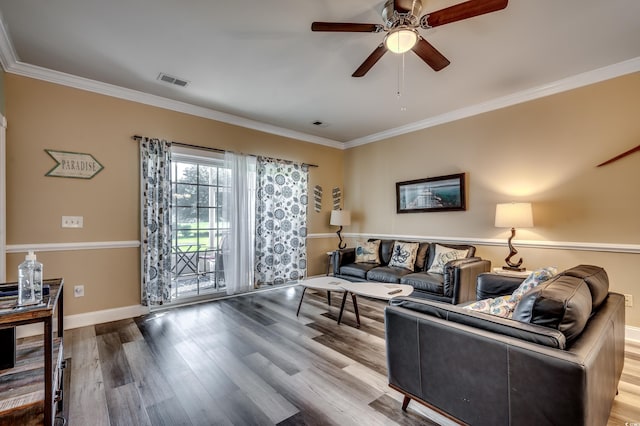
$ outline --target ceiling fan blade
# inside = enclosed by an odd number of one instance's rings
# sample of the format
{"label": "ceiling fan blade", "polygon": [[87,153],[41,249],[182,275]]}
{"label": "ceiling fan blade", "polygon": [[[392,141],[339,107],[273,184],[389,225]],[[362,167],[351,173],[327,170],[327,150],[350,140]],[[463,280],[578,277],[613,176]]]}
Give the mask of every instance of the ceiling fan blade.
{"label": "ceiling fan blade", "polygon": [[445,57],[434,47],[429,43],[421,37],[412,49],[415,53],[435,71],[438,71],[444,68],[450,64],[450,61]]}
{"label": "ceiling fan blade", "polygon": [[500,10],[506,8],[509,0],[470,0],[465,2],[439,10],[423,16],[420,22],[422,28],[431,28],[485,14]]}
{"label": "ceiling fan blade", "polygon": [[344,32],[381,32],[384,27],[379,24],[348,23],[324,22],[313,22],[311,26],[312,31]]}
{"label": "ceiling fan blade", "polygon": [[352,77],[361,77],[365,75],[379,60],[386,52],[387,50],[382,42],[371,54],[360,66],[352,75]]}

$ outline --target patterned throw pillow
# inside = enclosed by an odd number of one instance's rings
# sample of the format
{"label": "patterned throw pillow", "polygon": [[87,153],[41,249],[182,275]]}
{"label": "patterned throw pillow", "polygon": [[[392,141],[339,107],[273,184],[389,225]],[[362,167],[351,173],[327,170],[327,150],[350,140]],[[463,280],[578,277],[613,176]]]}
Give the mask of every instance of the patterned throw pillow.
{"label": "patterned throw pillow", "polygon": [[557,274],[557,269],[553,267],[548,267],[533,271],[520,285],[511,295],[502,296],[497,298],[491,298],[478,301],[464,307],[466,309],[498,316],[505,318],[512,318],[513,313],[517,304],[525,293]]}
{"label": "patterned throw pillow", "polygon": [[371,263],[380,264],[379,249],[381,241],[376,239],[375,241],[365,242],[359,242],[356,244],[355,253],[356,257],[355,262],[358,263]]}
{"label": "patterned throw pillow", "polygon": [[413,271],[419,245],[419,243],[412,243],[400,242],[396,241],[394,245],[391,258],[389,262],[389,266],[399,267],[407,269]]}
{"label": "patterned throw pillow", "polygon": [[436,244],[436,249],[434,259],[432,264],[428,271],[430,273],[444,274],[444,267],[447,262],[458,259],[466,258],[469,250],[458,250],[450,248]]}
{"label": "patterned throw pillow", "polygon": [[533,288],[557,274],[557,269],[554,267],[548,267],[544,268],[541,268],[534,271],[528,276],[512,294],[512,299],[515,300],[515,303],[519,302],[523,295]]}
{"label": "patterned throw pillow", "polygon": [[478,301],[464,307],[466,309],[498,316],[506,318],[511,318],[516,303],[510,303],[511,295],[507,295],[496,298],[491,298]]}

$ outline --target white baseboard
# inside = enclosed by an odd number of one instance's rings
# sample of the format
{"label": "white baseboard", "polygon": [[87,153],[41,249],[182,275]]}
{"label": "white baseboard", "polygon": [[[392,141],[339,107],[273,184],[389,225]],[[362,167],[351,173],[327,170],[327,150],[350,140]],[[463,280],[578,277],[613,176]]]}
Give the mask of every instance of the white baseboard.
{"label": "white baseboard", "polygon": [[64,321],[65,325],[65,329],[71,329],[114,321],[125,319],[132,318],[149,313],[149,309],[147,306],[139,305],[130,306],[105,310],[73,315],[65,316]]}
{"label": "white baseboard", "polygon": [[639,327],[629,326],[625,326],[625,338],[626,340],[630,340],[638,342],[640,342],[640,329]]}
{"label": "white baseboard", "polygon": [[[149,313],[148,307],[140,305],[134,305],[125,307],[104,310],[65,316],[64,319],[64,326],[65,330],[71,329],[125,319],[132,318]],[[42,323],[36,323],[23,326],[17,327],[16,334],[17,338],[33,336],[44,333]],[[57,322],[54,318],[54,331],[57,330]]]}

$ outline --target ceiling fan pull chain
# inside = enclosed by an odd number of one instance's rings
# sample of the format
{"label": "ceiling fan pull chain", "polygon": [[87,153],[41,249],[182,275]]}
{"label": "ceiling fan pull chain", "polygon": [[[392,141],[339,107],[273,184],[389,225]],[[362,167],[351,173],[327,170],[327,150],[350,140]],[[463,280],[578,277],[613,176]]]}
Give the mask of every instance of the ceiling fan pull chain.
{"label": "ceiling fan pull chain", "polygon": [[398,85],[397,96],[400,103],[400,111],[402,112],[406,111],[406,106],[404,106],[402,102],[401,95],[404,90],[405,84],[405,55],[403,52],[401,55],[401,61],[398,68]]}
{"label": "ceiling fan pull chain", "polygon": [[399,55],[401,56],[399,63],[398,61],[397,74],[397,89],[396,93],[398,100],[400,100],[402,93],[402,78],[403,68],[404,58],[404,54]]}
{"label": "ceiling fan pull chain", "polygon": [[400,56],[402,56],[401,69],[401,82],[400,86],[401,88],[401,92],[404,92],[405,84],[405,53],[404,53]]}

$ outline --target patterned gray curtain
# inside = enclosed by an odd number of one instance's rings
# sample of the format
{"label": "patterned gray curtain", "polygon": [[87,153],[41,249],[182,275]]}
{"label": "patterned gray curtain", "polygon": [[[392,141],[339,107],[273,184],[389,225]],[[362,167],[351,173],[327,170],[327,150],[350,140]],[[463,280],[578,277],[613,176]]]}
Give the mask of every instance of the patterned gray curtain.
{"label": "patterned gray curtain", "polygon": [[306,258],[307,214],[308,195],[307,191],[308,169],[304,165],[283,162],[268,158],[258,157],[257,172],[258,187],[256,209],[256,250],[255,277],[257,284],[280,284],[305,278],[307,262]]}
{"label": "patterned gray curtain", "polygon": [[141,173],[141,207],[142,221],[141,237],[142,271],[142,304],[148,306],[161,304],[171,301],[171,157],[170,142],[157,139],[142,138],[140,145]]}

